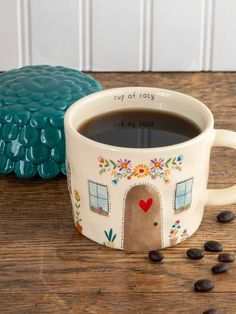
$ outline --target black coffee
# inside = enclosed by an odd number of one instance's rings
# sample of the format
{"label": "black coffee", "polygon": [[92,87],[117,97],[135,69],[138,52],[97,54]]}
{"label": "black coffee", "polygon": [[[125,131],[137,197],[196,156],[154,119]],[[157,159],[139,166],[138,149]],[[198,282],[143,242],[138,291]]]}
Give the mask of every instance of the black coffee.
{"label": "black coffee", "polygon": [[86,137],[98,142],[111,145],[123,147],[142,148],[159,147],[177,144],[188,140],[197,136],[201,131],[199,127],[192,121],[182,116],[159,110],[139,109],[127,110],[113,111],[97,116],[86,121],[79,127],[78,132]]}

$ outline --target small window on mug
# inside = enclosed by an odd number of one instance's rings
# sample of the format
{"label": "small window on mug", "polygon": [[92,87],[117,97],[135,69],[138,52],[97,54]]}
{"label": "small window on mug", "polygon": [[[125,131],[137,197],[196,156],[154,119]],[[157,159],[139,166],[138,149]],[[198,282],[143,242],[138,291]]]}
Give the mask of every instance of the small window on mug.
{"label": "small window on mug", "polygon": [[191,178],[187,180],[179,183],[178,182],[176,186],[175,197],[175,213],[179,213],[190,208],[191,207],[192,199],[192,194],[193,178]]}
{"label": "small window on mug", "polygon": [[107,186],[97,183],[96,183],[92,181],[88,181],[89,193],[89,200],[90,210],[94,212],[103,216],[109,216],[109,210],[108,191]]}

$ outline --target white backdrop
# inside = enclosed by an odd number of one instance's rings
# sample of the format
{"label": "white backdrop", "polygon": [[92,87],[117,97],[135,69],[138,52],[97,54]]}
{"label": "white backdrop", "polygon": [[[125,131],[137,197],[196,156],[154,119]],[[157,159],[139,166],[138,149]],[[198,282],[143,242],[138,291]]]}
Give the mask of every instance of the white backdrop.
{"label": "white backdrop", "polygon": [[199,71],[206,70],[219,71],[236,70],[236,0],[0,0],[0,71],[29,64],[41,64],[64,65],[82,70],[101,71]]}

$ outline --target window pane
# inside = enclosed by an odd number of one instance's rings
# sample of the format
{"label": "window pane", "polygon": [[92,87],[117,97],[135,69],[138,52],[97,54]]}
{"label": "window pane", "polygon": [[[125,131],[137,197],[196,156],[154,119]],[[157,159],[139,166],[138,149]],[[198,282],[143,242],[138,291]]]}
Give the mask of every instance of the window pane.
{"label": "window pane", "polygon": [[98,199],[98,205],[99,209],[104,211],[107,212],[108,212],[108,201],[103,199]]}
{"label": "window pane", "polygon": [[180,197],[176,197],[175,202],[175,208],[178,209],[184,206],[185,201],[185,197],[183,196],[178,196]]}
{"label": "window pane", "polygon": [[191,192],[185,195],[185,205],[190,205],[192,201],[192,197]]}
{"label": "window pane", "polygon": [[191,192],[189,191],[193,191],[192,190],[193,179],[190,179],[186,181],[186,193]]}
{"label": "window pane", "polygon": [[89,182],[89,194],[95,196],[97,196],[97,189],[96,184],[90,181]]}
{"label": "window pane", "polygon": [[97,198],[93,196],[90,195],[89,198],[90,196],[90,207],[94,208],[94,209],[98,207],[98,205]]}
{"label": "window pane", "polygon": [[185,182],[181,182],[183,183],[178,183],[176,189],[176,196],[184,195],[185,193],[185,184],[186,186]]}
{"label": "window pane", "polygon": [[101,198],[107,199],[107,188],[106,186],[98,185],[97,184],[98,190],[98,197]]}

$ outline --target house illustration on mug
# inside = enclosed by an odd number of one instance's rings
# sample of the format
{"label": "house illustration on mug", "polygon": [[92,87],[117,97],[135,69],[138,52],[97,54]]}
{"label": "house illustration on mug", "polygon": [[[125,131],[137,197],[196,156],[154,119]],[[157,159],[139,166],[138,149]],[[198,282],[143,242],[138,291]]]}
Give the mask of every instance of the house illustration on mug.
{"label": "house illustration on mug", "polygon": [[74,221],[79,232],[95,241],[110,247],[128,250],[136,250],[159,249],[165,246],[170,246],[182,241],[189,237],[189,233],[185,225],[189,225],[189,216],[185,216],[187,212],[191,211],[192,201],[193,185],[194,181],[193,177],[188,177],[183,179],[182,170],[184,163],[184,157],[182,155],[166,158],[156,157],[145,162],[135,162],[127,158],[122,158],[115,160],[100,155],[97,160],[97,172],[93,175],[90,174],[88,178],[82,182],[73,182],[69,163],[67,164],[68,182],[68,186],[72,200]]}

